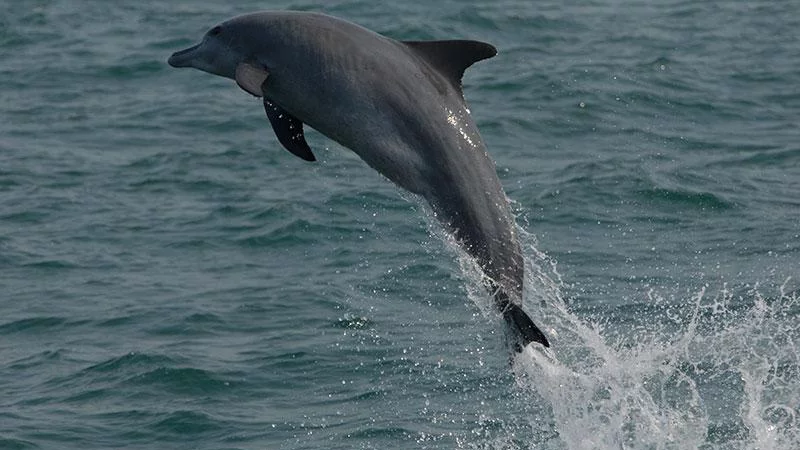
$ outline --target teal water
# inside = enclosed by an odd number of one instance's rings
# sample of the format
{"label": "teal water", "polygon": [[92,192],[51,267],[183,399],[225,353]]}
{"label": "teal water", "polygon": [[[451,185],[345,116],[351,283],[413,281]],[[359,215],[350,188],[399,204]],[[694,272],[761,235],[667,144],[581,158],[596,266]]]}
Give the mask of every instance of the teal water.
{"label": "teal water", "polygon": [[[798,289],[800,270],[800,15],[794,2],[585,1],[405,2],[127,2],[45,0],[3,3],[0,13],[0,448],[84,449],[129,448],[255,449],[444,448],[491,449],[791,449],[800,447],[800,345]],[[453,249],[418,200],[401,192],[348,151],[312,131],[306,135],[320,162],[308,165],[279,147],[258,102],[226,79],[166,66],[170,53],[194,43],[213,24],[237,14],[266,8],[311,10],[332,13],[398,39],[473,38],[494,43],[501,54],[466,71],[465,93],[524,231],[527,272],[525,306],[554,344],[550,354],[529,351],[509,367],[500,321],[491,310],[470,262]]]}

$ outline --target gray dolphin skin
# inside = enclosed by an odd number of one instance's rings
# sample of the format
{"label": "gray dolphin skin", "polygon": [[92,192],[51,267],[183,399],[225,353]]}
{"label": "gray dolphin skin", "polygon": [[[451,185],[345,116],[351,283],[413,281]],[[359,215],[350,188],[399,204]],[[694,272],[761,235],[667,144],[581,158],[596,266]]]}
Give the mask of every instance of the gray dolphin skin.
{"label": "gray dolphin skin", "polygon": [[436,41],[396,41],[344,20],[318,13],[283,11],[266,11],[237,16],[210,29],[199,44],[173,54],[168,61],[172,67],[191,67],[234,80],[242,89],[263,100],[266,114],[280,143],[293,154],[307,161],[316,160],[303,135],[304,123],[359,155],[367,164],[399,186],[426,199],[436,217],[467,253],[475,258],[485,275],[484,283],[507,324],[510,346],[519,352],[532,341],[550,347],[546,337],[522,309],[524,262],[508,200],[462,94],[461,81],[464,70],[476,62],[496,55],[496,49],[488,43],[464,40]]}

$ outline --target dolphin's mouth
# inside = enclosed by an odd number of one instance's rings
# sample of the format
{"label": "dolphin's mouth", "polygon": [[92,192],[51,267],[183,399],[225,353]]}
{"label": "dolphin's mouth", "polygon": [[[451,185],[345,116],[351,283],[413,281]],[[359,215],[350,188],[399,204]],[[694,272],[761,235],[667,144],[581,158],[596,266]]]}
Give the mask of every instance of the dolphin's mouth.
{"label": "dolphin's mouth", "polygon": [[183,67],[191,67],[192,60],[194,59],[196,50],[200,47],[201,43],[193,46],[183,50],[174,53],[169,57],[168,62],[170,66],[178,68]]}

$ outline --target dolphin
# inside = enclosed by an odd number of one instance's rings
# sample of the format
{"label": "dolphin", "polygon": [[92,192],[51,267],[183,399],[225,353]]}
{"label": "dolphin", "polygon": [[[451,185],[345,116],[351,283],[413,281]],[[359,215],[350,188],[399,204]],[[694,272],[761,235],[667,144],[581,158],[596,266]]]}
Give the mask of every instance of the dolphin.
{"label": "dolphin", "polygon": [[321,13],[288,11],[265,11],[237,16],[209,29],[199,44],[173,54],[167,62],[174,67],[191,67],[233,80],[245,91],[262,99],[265,111],[279,142],[291,153],[309,162],[316,159],[304,137],[304,124],[355,152],[362,160],[397,185],[425,199],[438,220],[468,254],[475,259],[485,275],[483,282],[508,326],[508,343],[519,353],[532,341],[550,347],[545,335],[522,309],[524,262],[508,200],[463,96],[461,80],[465,69],[477,62],[494,56],[498,51],[490,44],[471,40],[397,41],[350,22]]}

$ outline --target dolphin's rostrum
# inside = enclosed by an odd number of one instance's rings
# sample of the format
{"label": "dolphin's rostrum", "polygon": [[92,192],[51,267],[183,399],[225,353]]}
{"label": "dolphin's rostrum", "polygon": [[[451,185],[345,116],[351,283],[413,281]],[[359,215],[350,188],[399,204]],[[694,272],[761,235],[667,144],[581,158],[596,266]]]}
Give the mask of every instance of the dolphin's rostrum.
{"label": "dolphin's rostrum", "polygon": [[278,11],[247,14],[230,19],[207,32],[200,44],[171,55],[168,63],[174,67],[192,67],[236,81],[243,90],[263,99],[264,108],[281,145],[307,162],[316,160],[303,135],[304,123],[358,154],[369,165],[401,187],[423,197],[430,205],[436,217],[483,269],[487,288],[509,327],[512,345],[518,352],[532,341],[549,347],[548,340],[522,309],[524,263],[508,201],[461,92],[461,78],[466,68],[476,62],[496,55],[496,48],[483,42],[462,40],[440,41],[396,41],[341,19],[318,13]]}

